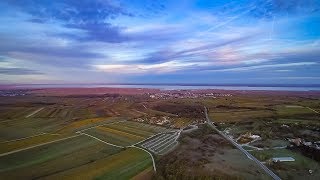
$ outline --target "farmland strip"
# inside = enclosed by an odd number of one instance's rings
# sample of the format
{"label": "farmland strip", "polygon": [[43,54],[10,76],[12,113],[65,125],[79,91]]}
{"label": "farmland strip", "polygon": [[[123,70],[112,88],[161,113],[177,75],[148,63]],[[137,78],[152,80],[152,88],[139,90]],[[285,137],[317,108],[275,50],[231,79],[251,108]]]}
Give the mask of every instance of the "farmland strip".
{"label": "farmland strip", "polygon": [[39,147],[45,145],[46,145],[57,142],[69,139],[80,136],[82,134],[77,134],[79,135],[76,135],[60,139],[44,143],[28,147],[21,149],[16,150],[5,153],[0,154],[0,157],[8,155],[22,151],[30,149],[37,147]]}
{"label": "farmland strip", "polygon": [[79,134],[85,135],[89,137],[93,138],[99,141],[112,146],[120,148],[125,148],[123,146],[119,146],[111,143],[109,143],[98,138],[94,136],[81,132]]}
{"label": "farmland strip", "polygon": [[135,136],[136,138],[143,139],[144,137],[132,134],[122,131],[106,127],[97,127],[97,129],[113,133],[122,135],[128,137],[130,137]]}
{"label": "farmland strip", "polygon": [[28,118],[34,115],[39,112],[43,109],[45,108],[43,107],[41,108],[40,108],[37,110],[26,116],[26,118]]}

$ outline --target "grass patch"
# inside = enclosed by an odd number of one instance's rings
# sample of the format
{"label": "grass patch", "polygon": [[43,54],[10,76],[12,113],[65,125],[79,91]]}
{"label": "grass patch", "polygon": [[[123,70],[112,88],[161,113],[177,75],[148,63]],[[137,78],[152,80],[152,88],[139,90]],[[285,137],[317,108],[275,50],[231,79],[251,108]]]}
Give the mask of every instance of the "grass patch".
{"label": "grass patch", "polygon": [[140,136],[145,137],[151,136],[153,133],[144,129],[137,127],[129,127],[127,126],[123,123],[119,124],[106,125],[106,127],[110,127],[114,129],[119,130],[132,134]]}
{"label": "grass patch", "polygon": [[186,118],[174,118],[174,127],[178,128],[182,128],[187,126],[188,125],[192,122],[192,119]]}
{"label": "grass patch", "polygon": [[86,165],[71,169],[71,170],[52,175],[47,179],[80,179],[78,178],[85,179],[129,179],[145,169],[151,165],[152,165],[152,161],[150,156],[145,152],[141,150],[133,148],[128,149],[120,152],[111,156],[98,160]]}
{"label": "grass patch", "polygon": [[238,111],[220,112],[210,112],[209,115],[210,119],[211,119],[215,122],[233,122],[246,121],[265,118],[271,117],[273,116],[273,112],[268,110],[248,110],[246,111]]}
{"label": "grass patch", "polygon": [[74,132],[77,131],[88,128],[101,124],[105,123],[110,122],[110,123],[116,121],[114,120],[118,120],[115,118],[105,117],[101,117],[99,118],[95,118],[87,119],[76,121],[72,123],[69,124],[58,131],[58,133]]}
{"label": "grass patch", "polygon": [[[273,157],[292,157],[296,160],[293,162],[282,162],[270,165],[269,165],[281,178],[286,179],[319,179],[320,175],[320,164],[315,161],[307,157],[306,157],[299,153],[286,149],[278,149],[276,150],[251,151],[250,153],[251,153],[261,161],[265,161]],[[310,170],[314,171],[312,175],[309,174],[308,170]]]}
{"label": "grass patch", "polygon": [[3,153],[11,151],[28,147],[39,144],[55,140],[63,138],[65,136],[59,135],[44,134],[42,135],[41,135],[29,138],[16,141],[6,142],[0,143],[0,153]]}
{"label": "grass patch", "polygon": [[29,179],[42,178],[63,172],[67,172],[75,168],[81,167],[119,152],[121,149],[109,146],[86,136],[80,136],[78,137],[47,145],[23,151],[6,156],[0,157],[0,176],[4,179]]}
{"label": "grass patch", "polygon": [[104,131],[111,133],[116,134],[120,136],[126,137],[130,139],[137,140],[141,140],[145,138],[142,136],[137,135],[133,134],[118,130],[102,126],[101,127],[97,127],[96,129]]}

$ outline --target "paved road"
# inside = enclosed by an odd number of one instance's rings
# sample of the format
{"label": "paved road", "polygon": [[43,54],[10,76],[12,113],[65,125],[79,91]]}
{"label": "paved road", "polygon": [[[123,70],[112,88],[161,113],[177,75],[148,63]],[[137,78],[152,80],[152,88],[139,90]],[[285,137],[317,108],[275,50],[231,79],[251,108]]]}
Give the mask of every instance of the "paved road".
{"label": "paved road", "polygon": [[209,126],[210,126],[222,136],[231,143],[242,152],[250,159],[252,160],[258,165],[268,174],[274,179],[277,180],[281,180],[281,178],[279,177],[268,168],[252,155],[244,149],[238,144],[229,137],[222,132],[217,129],[215,125],[214,126],[212,122],[209,118],[207,113],[207,109],[205,106],[205,113],[207,122]]}

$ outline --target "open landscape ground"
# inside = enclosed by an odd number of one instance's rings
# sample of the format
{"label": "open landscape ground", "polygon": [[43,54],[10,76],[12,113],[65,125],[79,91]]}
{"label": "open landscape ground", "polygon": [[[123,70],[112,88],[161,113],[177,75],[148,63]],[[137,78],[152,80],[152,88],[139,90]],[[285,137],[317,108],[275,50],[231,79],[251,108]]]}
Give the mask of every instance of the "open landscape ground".
{"label": "open landscape ground", "polygon": [[158,166],[158,170],[155,176],[156,179],[172,179],[175,177],[181,179],[191,179],[189,178],[203,179],[213,177],[223,179],[268,179],[268,177],[265,173],[255,166],[255,164],[239,151],[235,149],[219,135],[214,132],[211,128],[203,124],[199,129],[187,134],[183,134],[180,140],[181,143],[176,150],[170,153],[166,156],[160,159]]}
{"label": "open landscape ground", "polygon": [[[59,90],[33,90],[31,94],[25,96],[9,97],[0,97],[0,175],[1,179],[126,179],[134,178],[139,179],[183,179],[187,178],[200,179],[212,179],[216,178],[225,179],[270,179],[269,175],[222,136],[206,125],[205,106],[208,110],[209,117],[219,130],[238,143],[246,150],[268,166],[275,173],[283,179],[298,179],[304,177],[311,179],[319,179],[319,162],[313,154],[300,147],[293,146],[289,149],[292,144],[289,139],[300,139],[304,142],[315,142],[320,140],[320,116],[317,112],[320,108],[320,99],[318,94],[302,94],[258,92],[218,91],[211,90],[187,91],[188,97],[184,97],[182,92],[172,91],[173,97],[169,96],[171,91],[166,92],[165,98],[150,98],[151,95],[163,94],[165,92],[137,90],[132,94],[125,91],[110,90],[111,94],[101,91],[84,94],[88,89],[78,94],[72,95]],[[285,156],[293,157],[296,161],[290,162],[270,163],[270,158]],[[206,98],[204,94],[214,94],[219,93],[214,99],[211,95]],[[259,139],[252,139],[250,135],[256,135]],[[190,93],[194,93],[195,98],[190,98]],[[177,93],[182,96],[177,99]]]}
{"label": "open landscape ground", "polygon": [[[269,165],[272,169],[284,179],[319,179],[320,177],[320,164],[309,158],[304,156],[297,152],[292,151],[287,149],[279,149],[275,150],[268,150],[256,151],[252,151],[252,154],[256,156],[259,160],[264,161],[266,161],[273,157],[292,157],[296,160],[293,162],[285,162],[274,164]],[[311,170],[312,174],[309,173],[309,170]]]}

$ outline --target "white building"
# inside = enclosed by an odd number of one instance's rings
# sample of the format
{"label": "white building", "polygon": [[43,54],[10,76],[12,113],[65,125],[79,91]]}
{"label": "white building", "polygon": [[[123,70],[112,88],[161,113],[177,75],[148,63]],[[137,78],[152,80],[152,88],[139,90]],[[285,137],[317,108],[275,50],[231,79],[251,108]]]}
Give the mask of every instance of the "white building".
{"label": "white building", "polygon": [[275,162],[291,162],[295,161],[295,159],[291,157],[279,157],[275,158],[272,158],[272,161]]}

